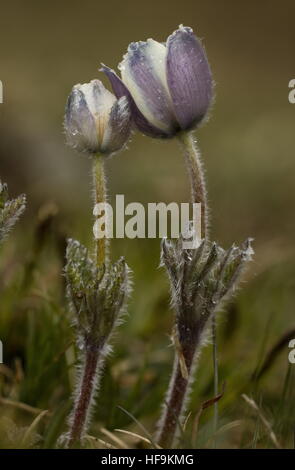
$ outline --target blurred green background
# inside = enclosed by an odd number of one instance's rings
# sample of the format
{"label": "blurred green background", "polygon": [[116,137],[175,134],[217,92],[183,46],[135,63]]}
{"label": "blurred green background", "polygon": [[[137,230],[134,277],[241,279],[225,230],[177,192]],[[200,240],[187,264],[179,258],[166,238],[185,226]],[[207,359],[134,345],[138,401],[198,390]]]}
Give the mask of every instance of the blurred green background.
{"label": "blurred green background", "polygon": [[[295,106],[288,102],[288,80],[295,78],[294,29],[295,5],[293,1],[197,1],[82,1],[46,2],[12,0],[1,6],[0,26],[1,78],[3,83],[4,103],[0,105],[0,177],[8,183],[11,195],[26,192],[28,200],[27,211],[2,251],[1,270],[2,311],[0,337],[4,344],[4,360],[7,370],[22,374],[12,384],[6,376],[1,380],[2,395],[39,408],[58,410],[61,417],[58,425],[50,420],[44,424],[42,446],[51,446],[66,416],[71,382],[63,379],[66,361],[64,352],[72,333],[62,315],[67,309],[62,303],[63,294],[62,263],[64,236],[73,236],[90,246],[92,225],[91,212],[91,162],[65,146],[62,124],[65,102],[73,85],[99,78],[107,85],[104,76],[97,71],[101,61],[115,69],[130,42],[151,37],[162,42],[181,23],[192,27],[205,46],[216,84],[216,101],[209,121],[197,134],[206,170],[211,211],[212,238],[225,247],[251,236],[255,238],[255,258],[247,275],[243,290],[220,317],[219,332],[219,356],[221,381],[227,381],[226,393],[220,402],[221,425],[243,420],[220,434],[219,445],[225,447],[273,446],[257,417],[240,397],[243,392],[255,397],[276,431],[283,446],[294,446],[294,366],[288,366],[288,345],[284,337],[294,330],[294,196],[294,120]],[[159,411],[161,398],[170,374],[172,355],[168,336],[172,322],[167,281],[163,270],[159,269],[159,240],[113,240],[113,258],[123,254],[134,272],[134,292],[128,320],[117,335],[115,352],[107,369],[97,413],[97,426],[102,424],[109,428],[133,426],[116,408],[117,403],[124,406],[151,429]],[[107,163],[110,196],[124,194],[127,202],[188,201],[189,191],[183,160],[176,141],[157,141],[135,134],[127,150]],[[212,396],[211,346],[207,346],[202,357],[192,403],[194,413],[203,401]],[[263,362],[276,343],[282,339],[283,344],[260,381],[250,381],[251,375]],[[23,426],[31,417],[12,406],[2,405],[6,418]],[[210,446],[210,409],[202,420],[197,446]],[[49,229],[43,222],[47,212],[53,214]],[[4,447],[8,436],[3,423]],[[41,371],[51,369],[46,379]],[[50,235],[44,244],[44,231]]]}

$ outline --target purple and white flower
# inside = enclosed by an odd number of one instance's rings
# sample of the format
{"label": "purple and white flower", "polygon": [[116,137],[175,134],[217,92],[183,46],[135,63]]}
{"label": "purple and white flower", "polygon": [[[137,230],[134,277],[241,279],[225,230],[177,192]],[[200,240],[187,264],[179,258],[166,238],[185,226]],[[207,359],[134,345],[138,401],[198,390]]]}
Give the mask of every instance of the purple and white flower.
{"label": "purple and white flower", "polygon": [[206,115],[212,100],[213,90],[213,84],[210,67],[208,63],[204,49],[194,34],[191,28],[181,26],[173,34],[169,36],[165,44],[149,39],[145,42],[136,42],[129,45],[127,53],[119,66],[121,73],[121,78],[111,69],[103,64],[101,69],[109,78],[117,98],[124,96],[128,98],[135,124],[140,131],[152,137],[172,137],[182,130],[189,130],[199,125]]}
{"label": "purple and white flower", "polygon": [[129,137],[131,129],[131,113],[127,97],[122,96],[119,100],[112,93],[107,90],[99,80],[93,80],[89,83],[75,85],[67,101],[65,117],[65,127],[68,143],[79,151],[86,152],[92,154],[111,154],[121,149],[126,143]]}

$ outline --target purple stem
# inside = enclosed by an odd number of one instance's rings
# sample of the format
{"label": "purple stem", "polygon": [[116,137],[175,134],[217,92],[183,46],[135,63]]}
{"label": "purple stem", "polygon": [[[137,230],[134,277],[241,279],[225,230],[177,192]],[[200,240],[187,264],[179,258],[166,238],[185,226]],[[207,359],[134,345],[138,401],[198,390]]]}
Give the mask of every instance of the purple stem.
{"label": "purple stem", "polygon": [[187,379],[183,377],[183,373],[180,366],[178,357],[176,354],[174,369],[168,390],[168,394],[166,398],[164,414],[163,415],[160,423],[160,427],[157,438],[157,442],[161,448],[172,448],[178,430],[182,423],[182,415],[185,410],[186,397],[189,391],[190,376],[192,372],[196,348],[195,344],[187,345],[187,348],[183,347],[182,352],[184,357],[188,375]]}
{"label": "purple stem", "polygon": [[81,386],[78,397],[76,401],[73,416],[68,445],[71,448],[77,446],[81,442],[82,434],[84,430],[91,401],[95,386],[97,366],[99,357],[99,351],[88,348],[86,351],[85,366]]}

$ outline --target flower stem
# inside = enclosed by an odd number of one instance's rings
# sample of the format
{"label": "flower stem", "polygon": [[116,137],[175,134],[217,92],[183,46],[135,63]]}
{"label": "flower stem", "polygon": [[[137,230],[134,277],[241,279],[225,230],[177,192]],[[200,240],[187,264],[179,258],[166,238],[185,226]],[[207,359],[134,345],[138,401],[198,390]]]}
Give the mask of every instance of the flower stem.
{"label": "flower stem", "polygon": [[[94,204],[106,203],[107,198],[106,193],[106,185],[104,167],[104,157],[98,154],[94,156],[93,163],[93,174],[94,196]],[[96,246],[95,251],[95,256],[97,268],[99,269],[106,264],[107,260],[107,249],[108,249],[106,236],[103,238],[95,238],[95,242]]]}
{"label": "flower stem", "polygon": [[184,347],[182,351],[188,373],[188,377],[183,377],[183,371],[180,364],[178,354],[175,355],[175,359],[173,373],[170,382],[166,399],[164,406],[164,412],[160,422],[157,438],[157,442],[161,448],[170,448],[174,445],[177,435],[181,429],[182,421],[182,417],[185,411],[185,406],[186,398],[189,392],[190,376],[192,373],[196,347],[191,345],[186,351]]}
{"label": "flower stem", "polygon": [[69,449],[78,446],[79,446],[87,420],[87,416],[89,412],[91,401],[96,384],[97,374],[96,374],[99,356],[98,351],[89,348],[86,352],[85,359],[85,364],[80,388],[76,402],[73,414],[71,427],[68,444]]}
{"label": "flower stem", "polygon": [[[201,161],[200,153],[198,149],[192,132],[183,132],[179,134],[179,139],[184,149],[185,156],[191,185],[192,202],[201,203],[201,230],[202,238],[207,239],[209,235],[208,210],[206,184]],[[218,394],[218,384],[219,380],[218,373],[218,353],[217,344],[216,317],[214,312],[212,318],[212,332],[213,354],[214,387],[214,393],[216,397]],[[218,405],[217,401],[214,405],[214,433],[216,433],[218,425]]]}
{"label": "flower stem", "polygon": [[193,134],[190,132],[183,132],[179,134],[179,139],[184,150],[188,172],[190,180],[191,187],[192,203],[201,203],[201,232],[202,238],[208,238],[208,217],[207,196],[204,173],[203,172],[200,154],[195,142]]}
{"label": "flower stem", "polygon": [[[70,434],[68,444],[69,447],[75,447],[81,444],[81,440],[84,434],[91,405],[91,401],[98,379],[98,373],[99,365],[103,360],[100,349],[94,345],[90,337],[85,340],[85,354],[82,378],[78,390],[78,395],[75,402],[71,423]],[[104,170],[104,158],[99,155],[95,155],[93,162],[94,200],[94,204],[106,203],[106,186]],[[107,238],[95,238],[95,259],[98,276],[102,267],[106,265],[107,259]]]}

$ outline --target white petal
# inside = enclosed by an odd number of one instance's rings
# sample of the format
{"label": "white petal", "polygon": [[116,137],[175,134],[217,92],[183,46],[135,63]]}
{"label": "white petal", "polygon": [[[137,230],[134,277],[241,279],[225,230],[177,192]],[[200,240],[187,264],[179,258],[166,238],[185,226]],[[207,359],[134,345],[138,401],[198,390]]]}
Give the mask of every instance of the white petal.
{"label": "white petal", "polygon": [[152,39],[148,39],[147,42],[148,46],[147,50],[149,54],[151,63],[153,67],[155,73],[158,77],[166,91],[168,96],[170,97],[170,94],[167,81],[166,69],[166,65],[167,49],[165,45],[158,42]]}
{"label": "white petal", "polygon": [[[134,43],[130,45],[128,51],[119,67],[123,81],[129,90],[138,108],[148,121],[156,127],[168,133],[174,125],[175,121],[172,102],[167,83],[166,72],[166,57],[167,53],[166,46],[150,39],[146,42]],[[149,89],[148,82],[144,86],[139,83],[139,79],[134,72],[134,67],[136,61],[137,74],[141,66],[142,76],[145,74],[153,80],[153,86]]]}
{"label": "white petal", "polygon": [[99,143],[102,144],[104,136],[105,131],[108,124],[109,116],[113,105],[116,101],[116,97],[104,87],[102,83],[98,80],[92,80],[91,82],[86,84],[80,85],[80,89],[84,95],[86,101],[89,109],[95,120]]}

